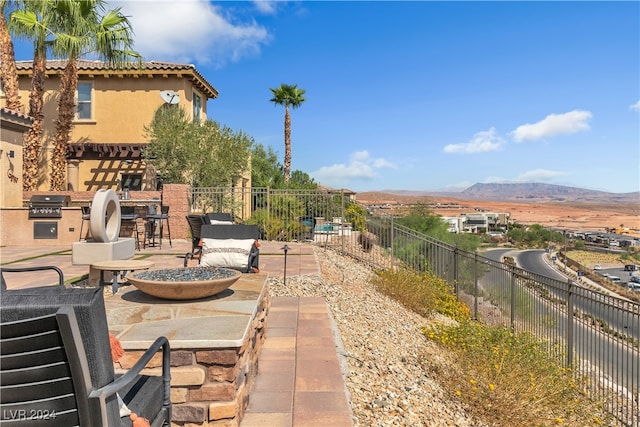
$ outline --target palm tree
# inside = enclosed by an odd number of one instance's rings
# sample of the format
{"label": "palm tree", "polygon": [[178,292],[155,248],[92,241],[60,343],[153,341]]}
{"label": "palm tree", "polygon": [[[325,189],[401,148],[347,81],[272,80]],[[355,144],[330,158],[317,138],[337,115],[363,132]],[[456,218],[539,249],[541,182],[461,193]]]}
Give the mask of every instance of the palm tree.
{"label": "palm tree", "polygon": [[94,53],[110,65],[118,67],[131,58],[136,58],[140,63],[140,54],[131,50],[133,43],[131,24],[120,11],[120,7],[105,12],[104,0],[77,0],[58,3],[56,12],[64,18],[61,22],[61,30],[53,43],[53,52],[55,56],[66,58],[67,62],[60,83],[60,96],[58,102],[58,115],[51,164],[50,189],[56,191],[66,190],[67,151],[76,110],[75,95],[78,81],[77,61],[83,54]]}
{"label": "palm tree", "polygon": [[270,101],[277,105],[285,105],[284,138],[285,149],[284,162],[284,182],[286,186],[289,183],[291,171],[291,121],[290,117],[289,106],[293,108],[298,108],[306,100],[304,96],[306,90],[297,88],[297,85],[291,85],[281,84],[281,86],[277,88],[270,88],[274,96]]}
{"label": "palm tree", "polygon": [[43,123],[44,119],[43,111],[43,102],[45,87],[46,57],[49,40],[55,37],[56,21],[58,17],[53,13],[57,0],[24,0],[24,8],[13,11],[10,15],[10,26],[14,34],[33,41],[34,49],[31,88],[29,100],[29,114],[33,119],[32,126],[23,138],[23,191],[30,191],[36,189],[38,182],[39,163],[42,149]]}
{"label": "palm tree", "polygon": [[22,105],[19,96],[19,89],[15,58],[14,48],[13,44],[5,16],[10,4],[7,0],[0,0],[0,67],[2,74],[1,78],[6,100],[6,107],[11,110],[22,112]]}

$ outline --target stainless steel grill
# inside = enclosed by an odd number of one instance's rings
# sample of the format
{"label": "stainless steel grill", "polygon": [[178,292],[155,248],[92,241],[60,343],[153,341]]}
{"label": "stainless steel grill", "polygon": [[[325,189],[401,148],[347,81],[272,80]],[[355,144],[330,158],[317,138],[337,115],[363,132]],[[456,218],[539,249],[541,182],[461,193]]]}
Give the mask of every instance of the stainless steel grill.
{"label": "stainless steel grill", "polygon": [[29,207],[29,218],[62,218],[62,207],[69,207],[71,202],[69,195],[33,195],[30,200]]}

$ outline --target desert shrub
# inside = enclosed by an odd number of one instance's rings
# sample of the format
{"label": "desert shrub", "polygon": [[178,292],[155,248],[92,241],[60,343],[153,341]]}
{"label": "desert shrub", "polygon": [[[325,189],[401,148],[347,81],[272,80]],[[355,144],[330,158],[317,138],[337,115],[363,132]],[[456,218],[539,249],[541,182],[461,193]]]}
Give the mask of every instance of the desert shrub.
{"label": "desert shrub", "polygon": [[428,271],[421,274],[406,268],[397,268],[377,272],[374,278],[374,284],[378,290],[396,300],[412,311],[424,316],[437,312],[459,321],[469,319],[470,311],[465,304],[457,300],[452,288],[447,282]]}
{"label": "desert shrub", "polygon": [[609,425],[609,416],[604,409],[604,402],[595,402],[588,397],[586,391],[588,384],[586,380],[576,380],[571,370],[561,366],[562,354],[552,354],[547,351],[546,346],[530,333],[513,333],[507,328],[490,326],[471,321],[466,321],[455,325],[424,328],[423,332],[430,339],[451,351],[458,362],[455,368],[439,373],[443,382],[463,403],[467,410],[491,425],[500,426],[545,426],[559,424],[577,426]]}
{"label": "desert shrub", "polygon": [[366,210],[362,206],[355,204],[349,204],[346,208],[344,213],[345,219],[347,223],[351,223],[353,230],[358,231],[362,231],[366,230]]}

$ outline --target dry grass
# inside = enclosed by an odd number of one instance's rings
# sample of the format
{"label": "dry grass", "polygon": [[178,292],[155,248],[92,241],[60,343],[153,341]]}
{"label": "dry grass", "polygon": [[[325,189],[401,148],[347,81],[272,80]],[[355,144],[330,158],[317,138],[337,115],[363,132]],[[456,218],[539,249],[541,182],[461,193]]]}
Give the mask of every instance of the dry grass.
{"label": "dry grass", "polygon": [[561,355],[549,355],[544,346],[531,334],[513,334],[506,328],[488,326],[473,322],[464,322],[459,324],[425,329],[426,336],[449,350],[456,361],[454,369],[438,373],[439,379],[450,390],[455,390],[455,398],[459,399],[470,413],[492,426],[544,426],[563,425],[580,427],[587,426],[609,425],[610,415],[606,412],[604,403],[591,400],[586,394],[587,381],[576,381],[572,372],[563,368],[559,362]]}
{"label": "dry grass", "polygon": [[445,281],[429,273],[419,274],[406,269],[378,271],[374,283],[378,290],[395,299],[411,310],[426,316],[436,311],[454,320],[445,325],[427,328],[423,331],[427,337],[437,343],[450,354],[450,369],[442,370],[425,359],[425,367],[445,388],[452,391],[451,399],[459,399],[470,414],[492,426],[551,426],[555,425],[580,426],[609,425],[609,416],[604,407],[604,402],[593,402],[586,394],[587,381],[576,381],[572,372],[562,368],[562,354],[550,355],[543,344],[530,334],[513,334],[506,328],[488,326],[469,320],[469,308],[457,300],[450,287]]}

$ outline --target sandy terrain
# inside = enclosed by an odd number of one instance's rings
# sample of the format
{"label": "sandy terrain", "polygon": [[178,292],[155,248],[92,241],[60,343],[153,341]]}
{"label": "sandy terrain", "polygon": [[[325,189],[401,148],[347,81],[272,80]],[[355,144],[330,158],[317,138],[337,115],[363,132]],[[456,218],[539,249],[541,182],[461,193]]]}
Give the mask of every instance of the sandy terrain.
{"label": "sandy terrain", "polygon": [[357,194],[357,200],[363,204],[374,205],[388,204],[393,207],[397,207],[403,204],[424,203],[429,204],[434,213],[444,216],[455,216],[465,213],[472,213],[479,209],[496,212],[509,212],[511,220],[521,224],[540,224],[546,227],[565,229],[572,231],[605,231],[605,227],[617,227],[622,224],[630,229],[632,235],[640,238],[640,204],[634,203],[621,203],[617,204],[601,203],[569,202],[558,203],[550,202],[535,202],[527,203],[504,201],[485,201],[419,197],[390,195],[385,193],[370,192]]}

